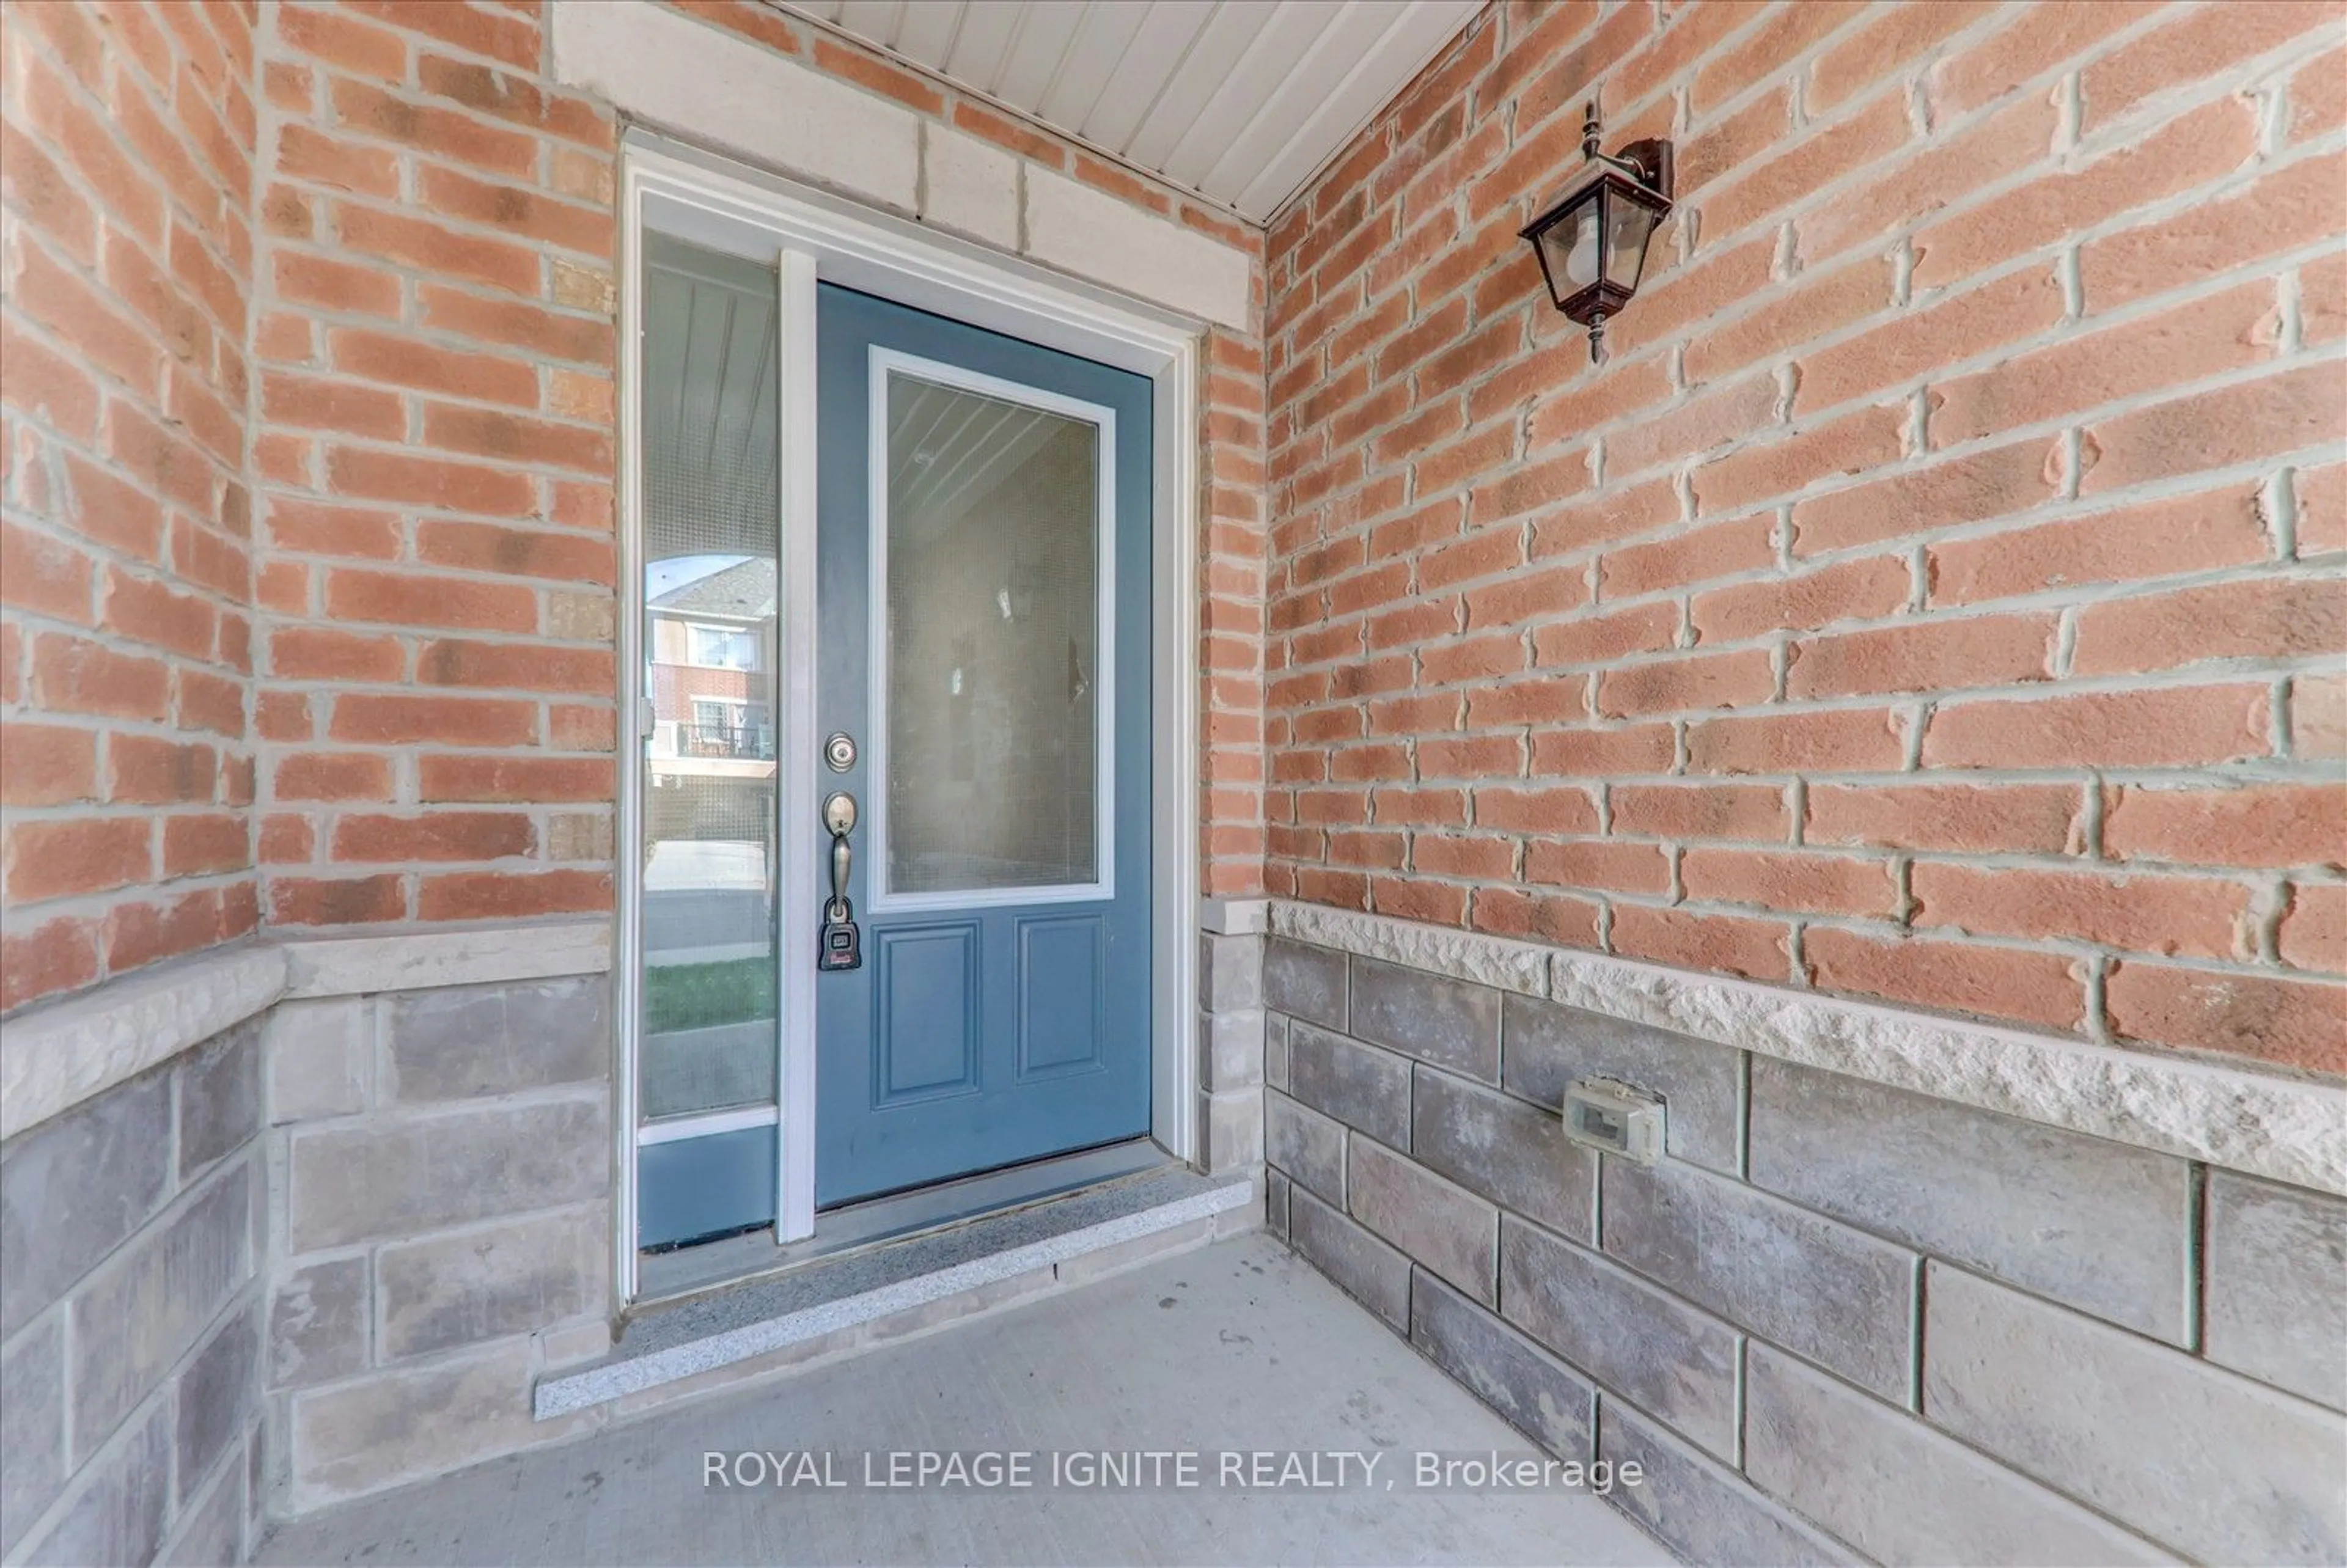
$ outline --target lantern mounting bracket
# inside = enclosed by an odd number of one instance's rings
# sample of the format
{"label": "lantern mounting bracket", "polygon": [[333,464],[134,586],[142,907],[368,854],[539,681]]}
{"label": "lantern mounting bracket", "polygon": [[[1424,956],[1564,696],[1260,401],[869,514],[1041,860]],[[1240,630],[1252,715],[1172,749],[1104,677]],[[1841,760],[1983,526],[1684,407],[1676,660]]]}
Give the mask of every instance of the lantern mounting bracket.
{"label": "lantern mounting bracket", "polygon": [[1668,201],[1674,195],[1675,146],[1668,138],[1643,138],[1625,145],[1617,154],[1608,155],[1601,151],[1600,136],[1602,126],[1594,101],[1586,105],[1583,129],[1583,152],[1585,160],[1606,163],[1626,173]]}

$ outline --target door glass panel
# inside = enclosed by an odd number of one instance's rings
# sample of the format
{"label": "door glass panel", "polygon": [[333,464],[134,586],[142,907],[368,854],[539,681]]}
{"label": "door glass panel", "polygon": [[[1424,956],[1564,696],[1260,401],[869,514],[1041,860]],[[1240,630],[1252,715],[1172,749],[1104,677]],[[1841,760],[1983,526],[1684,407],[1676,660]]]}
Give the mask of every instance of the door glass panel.
{"label": "door glass panel", "polygon": [[1099,580],[1100,428],[1092,423],[890,370],[887,374],[885,494],[885,718],[887,752],[887,887],[897,896],[1086,886],[1101,881],[1098,786],[1101,689]]}
{"label": "door glass panel", "polygon": [[641,1106],[646,1119],[771,1102],[777,1092],[776,769],[773,709],[777,644],[776,272],[648,233],[643,374],[644,691],[651,711],[644,738]]}

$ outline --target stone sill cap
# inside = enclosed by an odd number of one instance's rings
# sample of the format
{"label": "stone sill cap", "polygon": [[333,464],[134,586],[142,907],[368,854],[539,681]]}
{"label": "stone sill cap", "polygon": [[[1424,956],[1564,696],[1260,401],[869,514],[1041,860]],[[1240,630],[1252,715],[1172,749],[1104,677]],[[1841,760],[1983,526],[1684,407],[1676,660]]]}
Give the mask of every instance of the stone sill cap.
{"label": "stone sill cap", "polygon": [[596,917],[354,935],[277,937],[250,939],[147,968],[0,1022],[0,1139],[10,1138],[259,1014],[280,1000],[600,973],[610,968],[611,921]]}
{"label": "stone sill cap", "polygon": [[[1836,1072],[2321,1191],[2347,1194],[2347,1088],[2147,1050],[2129,1050],[1288,900],[1232,900],[1202,907],[1201,927],[1245,935],[1258,930],[1560,1003]],[[279,938],[250,941],[159,966],[0,1022],[0,1138],[12,1137],[283,1000],[606,972],[610,964],[611,921],[589,918],[348,936]]]}
{"label": "stone sill cap", "polygon": [[1383,917],[1277,898],[1269,908],[1271,934],[1368,958],[1392,962],[1898,1088],[2321,1191],[2347,1194],[2347,1087],[2147,1050],[2132,1050]]}

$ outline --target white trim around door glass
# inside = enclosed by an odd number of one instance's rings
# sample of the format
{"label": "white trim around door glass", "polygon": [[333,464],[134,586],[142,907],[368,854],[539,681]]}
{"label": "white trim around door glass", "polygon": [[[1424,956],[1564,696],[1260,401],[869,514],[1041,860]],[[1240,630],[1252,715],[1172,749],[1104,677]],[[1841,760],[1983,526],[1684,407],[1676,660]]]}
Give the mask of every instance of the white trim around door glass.
{"label": "white trim around door glass", "polygon": [[[1112,408],[886,347],[869,350],[868,665],[867,741],[870,772],[871,869],[866,885],[869,910],[875,914],[1101,902],[1114,898],[1115,583],[1115,415]],[[1095,427],[1098,454],[1093,525],[1096,605],[1093,835],[1095,877],[1088,882],[903,894],[888,887],[889,604],[888,600],[888,388],[892,374],[1083,422]]]}

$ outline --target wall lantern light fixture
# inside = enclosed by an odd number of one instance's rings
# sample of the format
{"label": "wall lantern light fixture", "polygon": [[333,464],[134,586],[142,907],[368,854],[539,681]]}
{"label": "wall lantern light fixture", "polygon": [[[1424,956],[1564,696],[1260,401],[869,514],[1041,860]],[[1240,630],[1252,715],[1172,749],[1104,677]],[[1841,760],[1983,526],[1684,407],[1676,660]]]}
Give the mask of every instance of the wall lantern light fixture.
{"label": "wall lantern light fixture", "polygon": [[1594,101],[1585,111],[1583,149],[1588,178],[1521,232],[1533,247],[1553,301],[1561,313],[1588,328],[1593,363],[1604,363],[1604,327],[1635,293],[1652,234],[1672,209],[1674,151],[1670,140],[1654,138],[1631,143],[1616,157],[1599,151],[1600,123]]}

